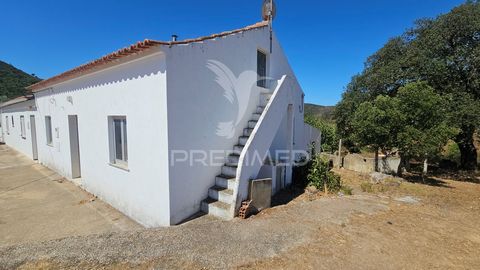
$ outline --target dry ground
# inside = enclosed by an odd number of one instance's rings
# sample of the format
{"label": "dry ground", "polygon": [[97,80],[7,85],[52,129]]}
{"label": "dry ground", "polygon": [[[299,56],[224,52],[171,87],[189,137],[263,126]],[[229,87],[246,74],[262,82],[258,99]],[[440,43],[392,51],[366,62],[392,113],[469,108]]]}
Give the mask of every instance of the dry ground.
{"label": "dry ground", "polygon": [[[344,182],[353,188],[354,196],[323,196],[319,194],[303,193],[285,205],[274,207],[246,220],[221,221],[205,216],[176,227],[120,232],[103,233],[85,236],[65,237],[41,242],[35,241],[0,247],[0,268],[41,269],[82,269],[86,268],[101,269],[162,269],[183,268],[192,269],[211,268],[222,269],[229,268],[252,269],[480,269],[480,184],[442,179],[431,179],[427,184],[393,181],[388,181],[384,184],[371,185],[368,192],[363,192],[369,179],[366,175],[338,169]],[[407,196],[419,199],[419,203],[406,203],[395,200]]]}
{"label": "dry ground", "polygon": [[[432,178],[426,184],[420,183],[403,182],[399,184],[394,179],[384,184],[373,185],[371,192],[381,199],[388,199],[390,209],[367,217],[363,215],[354,215],[345,226],[331,225],[319,228],[318,232],[309,243],[290,249],[287,256],[278,256],[245,265],[241,268],[268,269],[297,269],[301,268],[308,269],[480,269],[480,184],[476,183],[454,181],[446,179]],[[337,171],[345,182],[354,189],[354,194],[362,193],[361,184],[369,182],[369,176],[341,169]],[[417,204],[407,204],[398,202],[394,199],[402,198],[406,195],[413,196],[421,201]]]}
{"label": "dry ground", "polygon": [[54,239],[62,237],[138,229],[142,227],[108,205],[93,197],[59,175],[39,164],[35,163],[19,153],[4,145],[0,145],[0,246],[36,241]]}

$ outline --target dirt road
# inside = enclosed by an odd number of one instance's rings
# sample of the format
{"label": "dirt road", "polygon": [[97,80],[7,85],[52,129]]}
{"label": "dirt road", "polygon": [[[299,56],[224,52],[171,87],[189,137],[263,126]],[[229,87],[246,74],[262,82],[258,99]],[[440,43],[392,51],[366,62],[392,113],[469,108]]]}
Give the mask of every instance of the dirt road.
{"label": "dirt road", "polygon": [[303,194],[286,205],[277,206],[247,220],[219,221],[207,216],[176,227],[125,232],[115,232],[84,236],[69,237],[41,242],[34,242],[0,247],[0,268],[41,269],[82,269],[87,268],[100,269],[167,269],[176,268],[199,269],[222,269],[229,268],[252,269],[480,269],[480,185],[474,183],[440,180],[425,184],[404,182],[395,184],[389,183],[376,185],[369,193],[361,190],[362,183],[368,182],[367,176],[341,170],[344,181],[354,189],[354,196],[333,196],[325,197],[318,194]]}

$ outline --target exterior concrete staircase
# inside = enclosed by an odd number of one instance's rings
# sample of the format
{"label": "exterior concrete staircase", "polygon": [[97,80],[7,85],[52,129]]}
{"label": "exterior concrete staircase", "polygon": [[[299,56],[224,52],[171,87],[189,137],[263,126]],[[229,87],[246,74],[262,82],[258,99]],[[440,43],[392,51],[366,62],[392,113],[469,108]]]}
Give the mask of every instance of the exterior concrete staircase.
{"label": "exterior concrete staircase", "polygon": [[203,201],[201,205],[201,210],[206,213],[223,219],[231,219],[231,209],[235,207],[234,202],[234,189],[238,186],[236,182],[237,170],[239,159],[244,147],[253,131],[272,95],[271,93],[262,93],[260,96],[260,103],[252,117],[248,122],[248,126],[243,130],[243,134],[238,139],[238,144],[233,147],[233,151],[227,158],[226,163],[222,166],[220,175],[216,176],[215,181],[215,185],[208,190],[208,198]]}

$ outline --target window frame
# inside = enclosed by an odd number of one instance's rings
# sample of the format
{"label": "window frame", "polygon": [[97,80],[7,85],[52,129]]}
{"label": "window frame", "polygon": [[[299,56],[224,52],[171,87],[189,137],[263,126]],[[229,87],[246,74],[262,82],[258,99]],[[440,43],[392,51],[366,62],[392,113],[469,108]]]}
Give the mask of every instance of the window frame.
{"label": "window frame", "polygon": [[[128,169],[128,130],[127,117],[122,115],[122,116],[108,116],[109,134],[110,156],[110,164],[124,169]],[[117,139],[120,135],[120,146],[122,148],[117,150]],[[120,134],[117,134],[116,124],[119,124]],[[117,153],[118,155],[118,150],[120,150],[121,158],[118,158]]]}
{"label": "window frame", "polygon": [[53,146],[53,137],[52,124],[52,120],[51,116],[47,115],[45,117],[45,122],[46,140],[46,144],[49,146]]}
{"label": "window frame", "polygon": [[[264,88],[268,88],[267,73],[268,75],[268,62],[269,56],[267,52],[265,50],[258,48],[257,51],[257,59],[256,63],[257,73],[257,87]],[[260,70],[260,59],[260,55],[263,55],[265,59],[264,70],[262,70]],[[260,74],[261,72],[262,71],[264,72],[264,74]]]}
{"label": "window frame", "polygon": [[26,132],[25,119],[24,115],[21,115],[20,118],[20,131],[21,131],[20,135],[22,139],[26,139]]}

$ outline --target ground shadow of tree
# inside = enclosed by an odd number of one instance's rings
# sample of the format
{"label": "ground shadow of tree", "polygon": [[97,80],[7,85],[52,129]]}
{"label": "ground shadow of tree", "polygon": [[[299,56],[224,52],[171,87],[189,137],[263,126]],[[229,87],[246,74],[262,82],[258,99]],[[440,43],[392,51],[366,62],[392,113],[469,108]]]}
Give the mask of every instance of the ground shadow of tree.
{"label": "ground shadow of tree", "polygon": [[434,177],[430,175],[428,176],[422,177],[422,175],[421,174],[413,173],[409,173],[404,175],[403,174],[403,179],[411,183],[422,184],[423,184],[436,187],[451,188],[455,188],[451,186],[446,182],[440,179]]}

